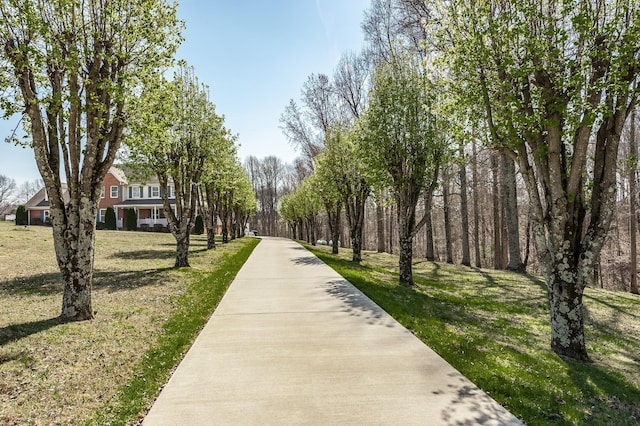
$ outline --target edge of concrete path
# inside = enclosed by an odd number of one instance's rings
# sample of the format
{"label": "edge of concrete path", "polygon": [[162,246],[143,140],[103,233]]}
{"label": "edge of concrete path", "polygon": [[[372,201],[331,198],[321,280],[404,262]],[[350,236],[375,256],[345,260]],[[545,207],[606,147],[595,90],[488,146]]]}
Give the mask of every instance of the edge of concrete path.
{"label": "edge of concrete path", "polygon": [[[291,244],[291,248],[305,251],[288,257],[287,261],[321,269],[323,285],[303,286],[294,291],[305,296],[313,292],[315,302],[330,310],[313,311],[311,307],[293,312],[285,308],[291,308],[289,290],[277,289],[281,297],[274,309],[273,300],[256,299],[252,285],[265,279],[266,270],[253,271],[252,256],[261,255],[260,263],[279,258],[275,253],[257,250],[266,240],[260,242],[245,264],[241,268],[210,317],[154,402],[144,421],[144,425],[199,424],[204,420],[221,424],[318,424],[326,421],[347,424],[422,424],[455,425],[523,425],[521,421],[456,369],[360,290],[297,241],[283,238],[276,238]],[[345,390],[343,385],[326,387],[326,379],[337,374],[335,368],[328,377],[322,370],[313,370],[309,376],[295,369],[306,362],[323,364],[327,359],[308,359],[308,350],[295,352],[287,346],[277,347],[278,341],[267,340],[270,359],[282,359],[272,352],[286,348],[289,356],[302,354],[296,365],[288,364],[287,369],[297,371],[291,380],[275,381],[272,367],[266,373],[247,360],[230,366],[219,360],[238,350],[225,346],[244,339],[242,354],[246,354],[247,344],[256,344],[251,335],[264,343],[263,324],[248,332],[249,336],[221,331],[220,324],[245,327],[250,317],[282,324],[276,317],[282,315],[310,315],[327,312],[347,317],[345,308],[362,311],[350,313],[367,320],[369,339],[374,334],[377,347],[376,358],[383,357],[384,372],[398,363],[397,353],[407,362],[419,364],[421,370],[399,369],[388,382],[389,376],[374,376],[378,387],[368,387],[373,383],[344,382],[357,384]],[[315,391],[311,388],[297,388],[302,377],[313,378],[315,373],[315,389],[333,390],[313,397],[325,402],[335,393],[333,398],[355,392],[354,397],[337,405],[348,411],[334,413],[317,412],[318,406],[309,406],[317,417],[308,417],[309,413],[302,414],[293,401],[309,404],[310,400],[302,400],[291,390],[304,394]],[[351,365],[357,372],[340,369],[352,377],[372,362],[371,357],[360,358],[352,352],[346,355],[359,362]],[[263,389],[260,399],[254,401],[244,393],[236,394],[232,389],[248,385]],[[384,329],[390,324],[401,331],[400,340],[385,340],[387,346],[380,346],[381,332],[385,339],[389,338]],[[259,289],[269,298],[269,286],[279,286],[266,277],[267,287]],[[405,389],[401,400],[398,393],[389,392],[389,385]],[[210,340],[212,334],[228,334],[227,340]],[[401,413],[392,404],[399,404],[404,407],[418,407]],[[330,294],[334,300],[325,300],[317,295],[324,293]],[[250,301],[250,307],[235,307],[244,300]],[[271,387],[265,388],[265,373],[270,379]],[[213,341],[221,350],[211,350]],[[353,304],[345,306],[344,296]],[[432,418],[437,411],[441,419]],[[346,336],[337,336],[342,343]],[[207,360],[206,368],[202,365],[203,359]],[[254,373],[244,372],[245,367]],[[194,393],[194,385],[200,390]],[[378,367],[372,371],[383,371]],[[248,353],[249,358],[257,355]]]}

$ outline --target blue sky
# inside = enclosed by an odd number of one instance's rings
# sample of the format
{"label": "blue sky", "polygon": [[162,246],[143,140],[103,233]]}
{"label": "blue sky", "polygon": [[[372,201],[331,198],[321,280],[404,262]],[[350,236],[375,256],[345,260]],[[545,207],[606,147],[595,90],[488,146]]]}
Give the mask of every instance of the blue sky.
{"label": "blue sky", "polygon": [[[371,0],[181,0],[178,15],[186,22],[185,39],[177,54],[177,59],[184,59],[193,66],[199,79],[210,87],[211,99],[216,104],[217,112],[225,116],[226,126],[233,132],[239,134],[239,155],[243,161],[249,154],[261,158],[268,155],[275,155],[289,163],[298,155],[279,129],[279,118],[290,98],[298,100],[303,83],[311,73],[325,73],[331,75],[342,53],[346,51],[360,51],[363,45],[363,35],[359,25]],[[0,120],[0,173],[16,180],[18,184],[39,178],[32,151],[5,143],[4,139],[16,125],[16,120]]]}

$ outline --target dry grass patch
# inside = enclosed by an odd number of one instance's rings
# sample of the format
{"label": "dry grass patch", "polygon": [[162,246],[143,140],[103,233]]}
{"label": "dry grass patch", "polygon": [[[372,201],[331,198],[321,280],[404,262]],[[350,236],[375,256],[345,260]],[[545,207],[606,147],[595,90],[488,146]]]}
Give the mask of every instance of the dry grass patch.
{"label": "dry grass patch", "polygon": [[16,227],[8,223],[0,223],[0,366],[0,425],[80,424],[89,419],[96,410],[116,398],[116,389],[128,382],[133,368],[161,333],[164,321],[174,310],[176,298],[192,283],[214,268],[218,259],[239,247],[241,243],[233,243],[213,251],[207,251],[205,237],[193,236],[190,258],[193,269],[173,270],[175,241],[170,234],[115,231],[97,231],[96,246],[93,305],[96,315],[93,321],[60,324],[56,319],[61,309],[62,287],[53,249],[51,227]]}

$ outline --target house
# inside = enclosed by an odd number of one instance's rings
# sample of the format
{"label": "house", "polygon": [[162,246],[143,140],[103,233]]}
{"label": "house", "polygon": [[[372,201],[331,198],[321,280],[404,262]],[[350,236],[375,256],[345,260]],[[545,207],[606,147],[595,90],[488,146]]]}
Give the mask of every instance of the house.
{"label": "house", "polygon": [[[135,209],[137,216],[137,228],[163,228],[167,226],[167,221],[165,217],[161,189],[157,177],[150,178],[144,182],[140,181],[130,182],[122,169],[115,167],[111,167],[105,176],[97,213],[97,223],[105,222],[106,212],[109,207],[113,208],[116,214],[117,228],[120,229],[124,228],[127,209]],[[44,187],[26,203],[28,214],[28,225],[39,225],[48,223],[50,212],[48,196]],[[171,204],[175,205],[175,198],[173,192],[173,186],[169,185],[168,190]],[[65,196],[65,201],[69,201],[65,183],[62,183]]]}
{"label": "house", "polygon": [[[27,211],[27,221],[28,225],[41,225],[49,223],[50,213],[50,205],[47,192],[45,188],[41,188],[32,198],[28,200],[25,206]],[[69,200],[66,183],[62,183],[62,187],[65,200],[66,203]]]}
{"label": "house", "polygon": [[[164,213],[164,208],[162,196],[162,190],[158,178],[155,176],[148,179],[144,182],[139,181],[123,185],[121,196],[121,200],[113,205],[116,215],[118,228],[123,228],[127,209],[135,209],[137,216],[137,227],[144,229],[166,227],[168,223]],[[175,211],[175,196],[173,186],[169,184],[168,189],[168,198]]]}

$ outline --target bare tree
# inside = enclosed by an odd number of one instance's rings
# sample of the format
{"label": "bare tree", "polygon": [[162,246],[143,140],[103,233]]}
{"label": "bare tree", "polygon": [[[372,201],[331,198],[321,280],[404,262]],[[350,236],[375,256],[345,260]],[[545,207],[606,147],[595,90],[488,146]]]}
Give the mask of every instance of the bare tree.
{"label": "bare tree", "polygon": [[277,211],[279,199],[281,195],[280,188],[283,182],[285,168],[283,163],[278,157],[272,156],[267,156],[262,160],[261,167],[261,174],[263,178],[263,184],[261,188],[261,207],[265,215],[266,228],[263,232],[267,235],[277,236],[277,231],[278,211]]}
{"label": "bare tree", "polygon": [[14,195],[16,190],[16,185],[15,180],[7,177],[3,175],[0,175],[0,214],[2,214],[7,207],[11,205],[14,199]]}
{"label": "bare tree", "polygon": [[362,115],[367,103],[368,83],[371,72],[370,70],[371,64],[363,54],[359,55],[351,52],[343,54],[335,70],[333,82],[334,89],[340,102],[341,110],[341,115],[347,122],[352,123]]}
{"label": "bare tree", "polygon": [[33,179],[35,180],[25,182],[19,187],[18,191],[18,195],[19,201],[25,203],[35,195],[38,191],[44,187],[44,183],[42,179]]}
{"label": "bare tree", "polygon": [[314,165],[313,160],[322,149],[322,140],[309,122],[307,116],[292,98],[280,118],[281,128],[283,132],[293,146],[300,150],[301,156],[307,164],[309,168],[313,169]]}

